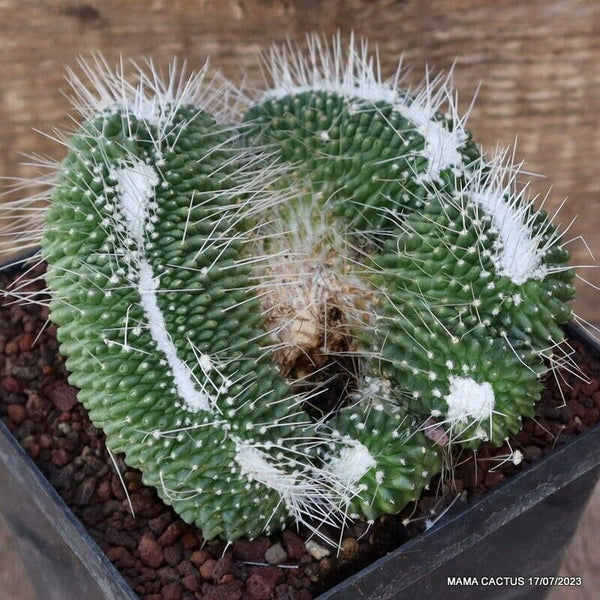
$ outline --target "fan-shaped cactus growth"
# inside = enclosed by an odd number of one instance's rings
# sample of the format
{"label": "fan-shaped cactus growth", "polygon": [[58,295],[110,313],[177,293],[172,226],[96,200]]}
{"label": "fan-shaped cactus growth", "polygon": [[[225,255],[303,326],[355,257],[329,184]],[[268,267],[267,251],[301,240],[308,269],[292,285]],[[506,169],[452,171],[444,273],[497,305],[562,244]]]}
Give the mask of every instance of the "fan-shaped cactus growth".
{"label": "fan-shaped cactus growth", "polygon": [[467,134],[446,80],[428,81],[416,90],[402,89],[400,76],[385,82],[365,48],[326,46],[314,37],[307,51],[275,48],[267,60],[273,80],[269,89],[249,100],[242,116],[227,108],[231,85],[198,74],[186,78],[175,68],[162,80],[150,63],[134,85],[99,61],[85,66],[90,82],[71,76],[84,123],[66,142],[67,155],[52,175],[51,202],[43,214],[42,258],[47,261],[51,313],[74,385],[94,422],[106,432],[108,448],[121,453],[186,521],[198,523],[207,538],[217,536],[230,540],[282,528],[291,518],[316,528],[320,522],[341,525],[347,516],[371,519],[398,511],[412,500],[441,468],[441,449],[423,433],[431,423],[446,430],[449,441],[473,447],[486,438],[500,445],[532,411],[541,389],[544,361],[563,337],[559,324],[569,320],[573,275],[555,229],[515,184],[515,169],[485,158]]}

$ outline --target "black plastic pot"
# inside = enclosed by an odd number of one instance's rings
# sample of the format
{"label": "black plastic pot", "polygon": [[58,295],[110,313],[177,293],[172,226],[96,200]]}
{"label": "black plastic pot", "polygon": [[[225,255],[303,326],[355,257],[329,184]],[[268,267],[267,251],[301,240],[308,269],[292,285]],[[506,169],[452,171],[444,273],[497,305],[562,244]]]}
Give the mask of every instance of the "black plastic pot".
{"label": "black plastic pot", "polygon": [[[317,600],[393,600],[403,598],[414,600],[544,598],[548,590],[548,577],[555,575],[590,494],[600,474],[600,424],[539,460],[465,508],[458,514],[442,519],[433,527],[320,596]],[[0,512],[14,532],[30,578],[41,600],[136,600],[137,596],[106,557],[0,420]],[[578,327],[569,325],[568,335],[581,341],[595,354],[600,356],[600,346]],[[451,585],[448,578],[475,577],[480,585]],[[510,577],[513,584],[496,585],[491,578]]]}

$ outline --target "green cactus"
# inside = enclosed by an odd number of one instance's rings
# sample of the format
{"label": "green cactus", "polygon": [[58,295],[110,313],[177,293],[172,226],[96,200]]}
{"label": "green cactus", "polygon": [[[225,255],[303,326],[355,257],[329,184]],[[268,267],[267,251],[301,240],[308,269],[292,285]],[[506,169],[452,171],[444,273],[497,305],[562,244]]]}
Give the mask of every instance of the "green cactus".
{"label": "green cactus", "polygon": [[[313,37],[307,55],[287,48],[274,48],[267,61],[274,85],[245,114],[247,145],[262,145],[291,169],[278,183],[287,189],[295,185],[309,204],[315,195],[322,197],[359,253],[353,257],[364,265],[359,271],[369,280],[369,323],[361,322],[355,327],[361,371],[410,393],[409,410],[434,417],[447,426],[452,441],[475,446],[487,438],[500,446],[507,436],[520,430],[521,416],[533,416],[533,406],[540,394],[544,363],[565,336],[559,326],[572,318],[567,302],[574,297],[573,270],[567,266],[569,255],[546,214],[533,208],[524,191],[515,187],[518,169],[505,165],[502,156],[488,161],[471,141],[444,81],[430,82],[412,93],[399,89],[399,76],[388,82],[380,80],[369,56],[352,46],[345,54],[337,40],[330,51]],[[438,108],[449,100],[449,113],[442,117]]]}
{"label": "green cactus", "polygon": [[343,50],[339,38],[330,49],[313,37],[307,53],[274,49],[268,61],[274,84],[237,116],[223,102],[230,85],[205,81],[203,72],[186,79],[174,69],[164,81],[151,69],[139,71],[135,86],[101,62],[86,68],[92,86],[71,76],[85,122],[67,143],[68,153],[56,172],[42,240],[53,319],[71,376],[94,423],[106,431],[108,447],[124,456],[184,519],[201,527],[205,536],[230,540],[272,532],[294,518],[317,531],[321,522],[340,527],[348,516],[370,519],[398,511],[417,496],[441,468],[443,451],[428,436],[430,426],[446,432],[449,442],[475,448],[485,438],[499,445],[533,412],[545,366],[563,335],[558,325],[569,320],[573,273],[554,227],[514,184],[515,172],[500,160],[488,160],[470,139],[446,81],[437,79],[416,90],[401,90],[399,77],[383,82],[365,48]]}
{"label": "green cactus", "polygon": [[[347,441],[314,432],[307,415],[298,407],[303,398],[286,382],[271,359],[248,255],[254,247],[248,198],[267,190],[253,190],[255,159],[236,145],[236,135],[214,119],[200,100],[181,102],[152,89],[122,98],[116,89],[106,107],[89,116],[77,134],[69,142],[69,152],[58,172],[42,241],[42,257],[49,263],[46,278],[52,293],[51,319],[59,325],[59,340],[74,384],[94,423],[106,431],[108,448],[125,454],[128,463],[141,469],[145,479],[185,520],[198,523],[207,538],[218,535],[230,540],[280,528],[291,518],[335,522],[358,492],[345,479],[343,490],[334,472],[317,463],[316,449],[347,449]],[[396,439],[400,452],[427,444],[419,433],[414,440]],[[428,481],[421,468],[409,492],[412,499]],[[435,461],[428,456],[422,460],[433,473]],[[370,457],[365,469],[374,469],[378,461]],[[148,94],[147,104],[139,106],[144,94]]]}
{"label": "green cactus", "polygon": [[417,420],[395,406],[378,403],[369,410],[359,410],[355,407],[343,408],[328,424],[327,429],[332,431],[336,444],[322,444],[324,467],[335,476],[341,486],[342,496],[347,495],[344,503],[350,518],[363,517],[371,521],[384,514],[395,514],[411,501],[416,499],[431,478],[440,468],[440,457],[438,452],[418,429]]}
{"label": "green cactus", "polygon": [[[88,121],[70,142],[70,151],[59,172],[42,243],[42,255],[48,262],[47,281],[53,293],[50,318],[59,325],[59,339],[70,373],[70,382],[81,389],[79,397],[89,411],[92,421],[106,432],[108,448],[125,454],[129,464],[142,469],[145,482],[156,487],[163,499],[174,506],[185,520],[198,522],[208,538],[219,534],[229,539],[261,533],[272,522],[280,526],[288,518],[281,495],[251,476],[252,465],[237,459],[245,447],[260,460],[262,445],[272,444],[291,456],[299,450],[295,443],[278,443],[279,438],[294,440],[303,429],[302,415],[294,416],[288,387],[254,340],[261,335],[258,303],[238,289],[247,285],[248,268],[237,264],[241,244],[235,240],[219,243],[231,235],[231,223],[221,215],[235,192],[236,163],[228,164],[234,151],[231,141],[212,117],[190,104],[173,109],[168,104],[158,118],[170,124],[163,132],[148,118],[139,118],[123,104]],[[252,424],[269,423],[255,448]]]}

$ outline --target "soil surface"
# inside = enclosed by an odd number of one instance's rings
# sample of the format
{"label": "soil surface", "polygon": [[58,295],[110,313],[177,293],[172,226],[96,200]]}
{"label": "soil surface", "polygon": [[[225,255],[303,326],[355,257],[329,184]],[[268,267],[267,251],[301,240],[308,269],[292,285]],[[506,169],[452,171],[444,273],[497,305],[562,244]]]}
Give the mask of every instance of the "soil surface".
{"label": "soil surface", "polygon": [[[68,385],[64,361],[58,351],[55,326],[47,324],[48,309],[38,304],[23,306],[3,299],[0,308],[0,417],[139,596],[145,600],[309,600],[422,531],[443,513],[454,514],[473,498],[482,495],[545,454],[600,421],[600,361],[575,340],[570,341],[575,361],[590,380],[586,383],[564,370],[558,382],[549,376],[542,400],[537,404],[536,418],[525,420],[523,430],[501,449],[484,444],[476,458],[469,452],[457,457],[453,480],[436,479],[415,505],[410,505],[398,515],[383,517],[371,526],[359,521],[341,533],[326,531],[333,540],[342,540],[339,552],[320,541],[307,543],[309,532],[289,530],[281,534],[250,540],[240,540],[228,547],[223,541],[205,541],[200,530],[181,521],[158,497],[152,488],[142,485],[139,471],[129,469],[117,455],[118,474],[105,447],[103,434],[90,423],[85,409],[77,401],[77,390]],[[507,458],[516,449],[524,456],[519,465]],[[7,289],[11,281],[0,276],[0,289]],[[28,291],[33,292],[42,286],[35,282]]]}

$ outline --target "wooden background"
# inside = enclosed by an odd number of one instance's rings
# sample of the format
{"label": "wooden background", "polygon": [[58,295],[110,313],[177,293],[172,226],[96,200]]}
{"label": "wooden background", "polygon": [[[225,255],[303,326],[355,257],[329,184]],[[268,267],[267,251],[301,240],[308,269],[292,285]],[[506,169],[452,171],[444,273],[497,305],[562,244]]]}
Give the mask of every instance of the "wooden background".
{"label": "wooden background", "polygon": [[[535,181],[535,189],[543,194],[552,185],[551,206],[557,206],[567,195],[570,200],[557,218],[563,225],[579,214],[569,237],[584,236],[594,253],[600,256],[600,65],[600,0],[447,0],[443,1],[291,0],[133,0],[118,2],[111,0],[0,0],[0,176],[28,176],[29,168],[19,165],[21,152],[37,152],[60,158],[61,148],[33,131],[68,125],[64,66],[74,66],[77,56],[99,50],[110,60],[151,56],[165,66],[173,55],[185,57],[197,68],[210,56],[212,65],[238,81],[243,69],[251,81],[259,82],[257,52],[274,40],[301,39],[306,32],[345,33],[352,31],[378,45],[385,73],[391,73],[399,54],[404,52],[406,64],[412,66],[415,82],[423,75],[425,63],[438,70],[448,68],[456,60],[456,84],[466,109],[479,83],[483,83],[469,124],[477,140],[489,148],[513,143],[518,134],[518,158],[526,158],[529,170],[548,176]],[[586,526],[587,534],[577,538],[569,565],[574,574],[586,573],[592,591],[599,569],[592,564],[600,547],[596,509],[596,529]],[[588,319],[600,322],[600,307],[595,290],[581,285],[576,310]],[[572,243],[576,264],[589,264],[591,260],[582,244]],[[600,273],[590,268],[581,274],[600,286]],[[567,597],[568,592],[556,592],[555,600]],[[593,591],[574,597],[593,598]]]}
{"label": "wooden background", "polygon": [[[210,56],[212,66],[239,81],[243,70],[251,81],[259,82],[257,53],[273,40],[300,39],[309,31],[329,33],[354,31],[379,46],[384,72],[391,73],[401,52],[412,69],[415,81],[421,78],[426,64],[436,69],[448,69],[456,59],[456,81],[465,109],[481,81],[482,85],[470,123],[475,136],[486,148],[512,144],[518,136],[517,157],[526,159],[529,170],[547,177],[535,179],[535,190],[544,194],[552,185],[551,206],[557,206],[567,195],[570,200],[558,217],[563,225],[579,214],[569,237],[583,236],[595,254],[600,255],[600,128],[600,2],[596,0],[447,0],[443,1],[289,0],[133,0],[118,2],[111,0],[12,0],[0,0],[0,176],[26,176],[19,152],[42,152],[58,158],[62,149],[31,129],[46,131],[69,124],[64,66],[75,66],[76,56],[100,50],[112,62],[121,56],[138,58],[149,55],[165,65],[174,54],[186,58],[197,68]],[[582,316],[600,322],[600,309],[594,289],[581,284],[576,309]],[[577,265],[592,262],[582,243],[570,243]],[[598,269],[584,269],[581,275],[600,286]]]}

